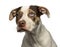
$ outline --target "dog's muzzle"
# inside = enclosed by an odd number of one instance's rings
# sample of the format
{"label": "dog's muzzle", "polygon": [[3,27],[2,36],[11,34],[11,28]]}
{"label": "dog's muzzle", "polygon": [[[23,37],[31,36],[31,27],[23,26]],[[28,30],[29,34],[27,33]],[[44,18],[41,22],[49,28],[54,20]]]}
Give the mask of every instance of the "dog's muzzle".
{"label": "dog's muzzle", "polygon": [[27,23],[23,20],[22,20],[18,22],[18,26],[20,27],[24,27],[26,24]]}
{"label": "dog's muzzle", "polygon": [[17,32],[21,32],[22,30],[26,30],[26,22],[23,20],[19,21],[18,20],[18,25]]}

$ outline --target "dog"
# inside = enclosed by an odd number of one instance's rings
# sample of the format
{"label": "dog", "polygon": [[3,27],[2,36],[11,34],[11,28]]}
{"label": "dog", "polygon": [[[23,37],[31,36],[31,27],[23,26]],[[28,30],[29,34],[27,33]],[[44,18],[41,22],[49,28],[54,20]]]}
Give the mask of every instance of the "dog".
{"label": "dog", "polygon": [[41,18],[40,19],[41,15],[46,14],[47,16],[48,18],[50,14],[50,13],[48,9],[44,7],[40,6],[32,5],[30,6],[26,6],[22,7],[22,6],[12,10],[10,13],[9,18],[10,22],[14,17],[16,17],[17,31],[18,32],[25,32],[25,37],[24,35],[23,41],[21,47],[57,47],[57,46],[50,33],[45,27],[42,23]]}

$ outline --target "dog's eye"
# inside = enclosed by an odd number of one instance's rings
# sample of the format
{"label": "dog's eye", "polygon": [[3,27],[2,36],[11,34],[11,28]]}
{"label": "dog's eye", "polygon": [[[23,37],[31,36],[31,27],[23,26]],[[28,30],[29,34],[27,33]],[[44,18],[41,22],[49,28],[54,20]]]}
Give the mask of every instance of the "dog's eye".
{"label": "dog's eye", "polygon": [[27,15],[31,17],[35,16],[35,13],[30,13]]}

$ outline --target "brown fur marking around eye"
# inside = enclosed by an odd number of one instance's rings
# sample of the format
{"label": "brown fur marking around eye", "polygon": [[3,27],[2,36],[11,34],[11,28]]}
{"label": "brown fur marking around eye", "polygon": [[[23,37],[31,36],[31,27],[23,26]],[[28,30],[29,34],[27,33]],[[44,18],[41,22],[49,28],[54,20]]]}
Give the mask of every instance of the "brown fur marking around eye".
{"label": "brown fur marking around eye", "polygon": [[37,24],[38,24],[40,19],[37,15],[36,12],[31,9],[29,9],[29,13],[35,13],[35,16],[31,17],[30,18]]}
{"label": "brown fur marking around eye", "polygon": [[23,16],[23,12],[19,11],[17,13],[16,20],[16,24],[18,20]]}
{"label": "brown fur marking around eye", "polygon": [[35,12],[38,17],[39,17],[43,14],[39,11],[39,6],[30,6],[29,10],[30,9],[31,9]]}
{"label": "brown fur marking around eye", "polygon": [[23,13],[20,11],[22,7],[19,7],[16,12],[16,24],[21,17],[22,17]]}

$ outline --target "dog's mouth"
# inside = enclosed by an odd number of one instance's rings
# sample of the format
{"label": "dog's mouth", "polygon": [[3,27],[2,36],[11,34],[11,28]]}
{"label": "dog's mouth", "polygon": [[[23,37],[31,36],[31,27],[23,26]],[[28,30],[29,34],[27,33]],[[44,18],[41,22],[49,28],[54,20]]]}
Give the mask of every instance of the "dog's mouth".
{"label": "dog's mouth", "polygon": [[25,26],[23,27],[17,27],[17,32],[21,32],[28,31]]}

